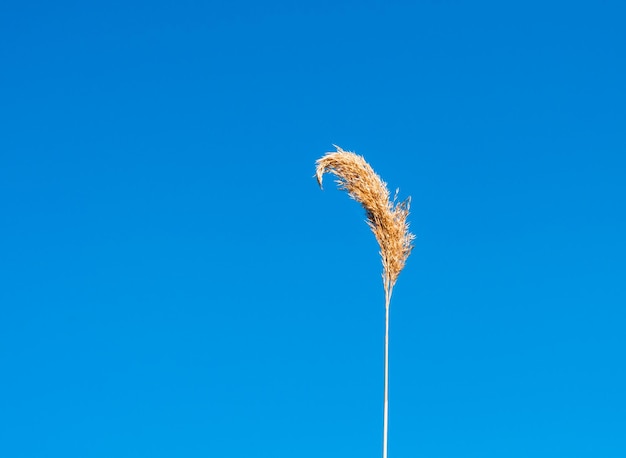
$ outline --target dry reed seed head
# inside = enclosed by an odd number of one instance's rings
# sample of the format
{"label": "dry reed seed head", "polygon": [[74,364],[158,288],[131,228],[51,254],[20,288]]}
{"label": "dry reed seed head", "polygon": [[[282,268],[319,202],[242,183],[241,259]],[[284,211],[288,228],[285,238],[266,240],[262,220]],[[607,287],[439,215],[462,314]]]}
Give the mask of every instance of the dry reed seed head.
{"label": "dry reed seed head", "polygon": [[338,151],[327,153],[321,158],[316,161],[316,178],[321,188],[324,173],[331,173],[337,177],[337,183],[340,189],[345,190],[349,196],[360,203],[366,211],[367,221],[379,244],[383,268],[383,277],[386,290],[391,290],[413,247],[414,235],[410,233],[407,218],[409,214],[410,202],[410,197],[401,203],[397,201],[398,190],[391,201],[387,185],[374,171],[362,156],[342,150],[339,146],[334,145]]}

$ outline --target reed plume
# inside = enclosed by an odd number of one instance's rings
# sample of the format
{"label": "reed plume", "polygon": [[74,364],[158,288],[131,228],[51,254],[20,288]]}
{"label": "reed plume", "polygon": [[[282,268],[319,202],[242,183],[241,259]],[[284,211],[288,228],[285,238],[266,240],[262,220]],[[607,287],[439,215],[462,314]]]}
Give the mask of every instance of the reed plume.
{"label": "reed plume", "polygon": [[349,196],[361,204],[365,210],[367,223],[378,241],[383,268],[382,276],[385,295],[385,339],[384,362],[384,402],[383,425],[383,458],[387,458],[388,418],[388,356],[389,308],[393,288],[413,247],[414,234],[410,233],[407,220],[410,206],[410,197],[398,203],[397,190],[392,200],[386,184],[374,171],[361,155],[345,151],[335,145],[337,152],[329,152],[316,161],[316,178],[321,189],[324,173],[330,173],[336,176],[339,188],[346,191]]}
{"label": "reed plume", "polygon": [[316,161],[316,178],[321,188],[324,173],[331,173],[335,175],[340,189],[345,190],[349,196],[361,204],[366,212],[367,223],[378,241],[383,267],[383,279],[385,291],[390,293],[413,247],[414,234],[409,233],[407,219],[409,214],[410,198],[401,202],[397,201],[397,190],[392,200],[386,184],[374,171],[362,156],[344,150],[335,145],[337,151],[328,153]]}

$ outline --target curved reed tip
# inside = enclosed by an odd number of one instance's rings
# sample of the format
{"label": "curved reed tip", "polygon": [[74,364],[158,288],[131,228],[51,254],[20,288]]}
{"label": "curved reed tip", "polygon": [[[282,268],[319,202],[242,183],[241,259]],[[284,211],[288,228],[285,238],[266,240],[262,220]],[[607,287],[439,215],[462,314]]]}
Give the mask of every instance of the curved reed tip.
{"label": "curved reed tip", "polygon": [[374,234],[379,244],[383,267],[383,276],[386,290],[391,291],[413,247],[414,234],[410,233],[407,218],[409,214],[410,197],[402,202],[397,202],[398,190],[392,200],[386,184],[374,171],[363,157],[354,153],[345,151],[335,144],[336,151],[327,153],[321,158],[316,161],[316,179],[321,187],[324,173],[331,173],[336,176],[339,188],[346,191],[350,197],[361,203],[366,212],[367,222]]}

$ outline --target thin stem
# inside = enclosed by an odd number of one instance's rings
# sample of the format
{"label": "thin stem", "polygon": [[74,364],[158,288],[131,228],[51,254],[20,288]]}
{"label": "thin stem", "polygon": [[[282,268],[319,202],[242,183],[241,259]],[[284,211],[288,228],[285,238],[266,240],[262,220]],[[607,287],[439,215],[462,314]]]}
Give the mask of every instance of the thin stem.
{"label": "thin stem", "polygon": [[390,302],[392,290],[388,278],[385,278],[385,332],[384,355],[384,402],[383,435],[383,458],[387,458],[388,430],[388,348],[389,326],[389,316]]}

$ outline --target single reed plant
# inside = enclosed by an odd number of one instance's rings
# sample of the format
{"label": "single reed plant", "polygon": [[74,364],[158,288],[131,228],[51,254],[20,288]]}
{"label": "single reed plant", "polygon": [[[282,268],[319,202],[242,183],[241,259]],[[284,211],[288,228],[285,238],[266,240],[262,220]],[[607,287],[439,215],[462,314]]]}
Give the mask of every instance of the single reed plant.
{"label": "single reed plant", "polygon": [[409,214],[410,197],[402,202],[397,200],[398,190],[392,199],[386,184],[365,160],[362,156],[346,151],[335,145],[336,151],[327,153],[316,161],[316,178],[321,189],[324,173],[330,173],[336,176],[339,188],[347,192],[349,196],[361,204],[366,211],[366,221],[379,244],[383,270],[382,274],[385,297],[384,381],[383,436],[383,458],[387,458],[388,428],[388,378],[389,316],[390,302],[394,286],[413,247],[414,234],[410,233],[407,218]]}

